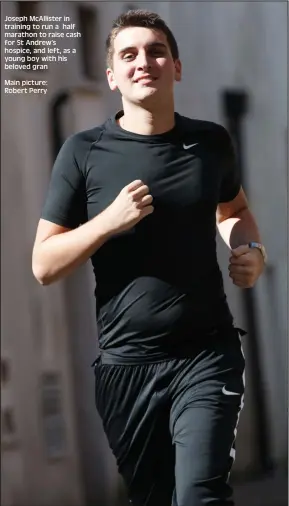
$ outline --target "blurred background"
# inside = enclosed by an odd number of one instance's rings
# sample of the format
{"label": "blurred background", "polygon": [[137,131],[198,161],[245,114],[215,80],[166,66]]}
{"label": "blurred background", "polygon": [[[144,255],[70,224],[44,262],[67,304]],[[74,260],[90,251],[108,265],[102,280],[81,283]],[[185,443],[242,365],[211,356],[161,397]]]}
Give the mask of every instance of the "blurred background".
{"label": "blurred background", "polygon": [[[58,47],[76,48],[76,54],[70,56],[67,63],[52,63],[48,71],[4,71],[2,49],[1,126],[2,269],[1,414],[1,506],[118,506],[126,504],[114,459],[109,449],[94,403],[94,379],[91,365],[97,353],[97,332],[95,320],[94,283],[89,263],[67,279],[47,287],[39,286],[31,273],[31,251],[55,156],[66,137],[73,133],[99,124],[121,107],[119,95],[110,92],[105,77],[105,40],[115,17],[130,8],[147,8],[159,13],[169,25],[178,41],[183,68],[183,81],[176,86],[176,111],[187,116],[219,122],[228,128],[234,140],[243,182],[268,252],[268,268],[253,290],[242,291],[232,285],[227,274],[229,252],[219,240],[218,247],[227,295],[237,326],[248,330],[242,341],[247,362],[245,407],[242,412],[238,429],[236,461],[231,476],[238,506],[285,506],[287,502],[287,334],[288,327],[287,174],[287,2],[133,2],[24,2],[1,3],[2,20],[7,16],[40,15],[69,16],[82,36],[58,41]],[[44,95],[4,95],[4,79],[48,80],[48,93]]]}

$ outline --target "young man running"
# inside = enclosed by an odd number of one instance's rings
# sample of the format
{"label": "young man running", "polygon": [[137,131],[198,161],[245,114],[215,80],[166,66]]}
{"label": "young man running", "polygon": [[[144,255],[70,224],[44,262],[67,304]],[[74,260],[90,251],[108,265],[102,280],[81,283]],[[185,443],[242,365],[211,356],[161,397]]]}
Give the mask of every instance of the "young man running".
{"label": "young man running", "polygon": [[55,162],[49,190],[37,232],[33,254],[33,272],[41,284],[49,284],[69,274],[91,257],[96,280],[97,319],[99,334],[100,356],[95,362],[96,403],[109,442],[126,485],[130,502],[135,506],[169,506],[234,505],[228,479],[234,456],[234,444],[239,413],[242,406],[244,389],[243,377],[244,363],[239,336],[227,303],[216,255],[216,226],[231,251],[229,270],[233,283],[242,288],[252,287],[264,269],[265,254],[257,227],[240,184],[230,137],[222,126],[215,123],[187,118],[174,111],[174,83],[181,80],[181,64],[175,38],[159,15],[143,11],[130,11],[117,19],[107,40],[107,78],[111,90],[119,90],[124,108],[100,126],[71,136],[64,144]]}

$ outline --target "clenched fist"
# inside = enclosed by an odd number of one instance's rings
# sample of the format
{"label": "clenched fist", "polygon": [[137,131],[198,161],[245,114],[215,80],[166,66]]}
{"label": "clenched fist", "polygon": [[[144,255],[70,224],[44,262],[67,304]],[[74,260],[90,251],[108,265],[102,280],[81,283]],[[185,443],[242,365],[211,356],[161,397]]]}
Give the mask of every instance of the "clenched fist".
{"label": "clenched fist", "polygon": [[262,256],[259,250],[255,248],[250,249],[249,245],[242,245],[237,248],[232,250],[232,255],[229,260],[229,275],[232,279],[235,285],[241,288],[252,288],[255,284],[257,280],[262,273],[264,269],[264,261]]}
{"label": "clenched fist", "polygon": [[141,180],[137,180],[124,187],[116,198],[108,208],[104,211],[110,233],[119,233],[130,229],[141,220],[153,212],[154,209],[152,205],[153,198],[149,193],[149,188]]}

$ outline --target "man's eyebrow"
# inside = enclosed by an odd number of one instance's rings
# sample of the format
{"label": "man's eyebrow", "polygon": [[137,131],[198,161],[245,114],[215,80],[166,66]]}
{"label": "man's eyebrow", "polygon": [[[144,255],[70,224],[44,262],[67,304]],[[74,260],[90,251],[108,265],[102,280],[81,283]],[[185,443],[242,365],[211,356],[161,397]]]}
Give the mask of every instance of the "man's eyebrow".
{"label": "man's eyebrow", "polygon": [[[160,48],[167,49],[167,45],[161,42],[153,42],[146,45],[146,48],[158,47]],[[137,49],[136,48],[135,46],[129,46],[120,50],[118,53],[120,55],[124,54],[126,52],[133,50]]]}

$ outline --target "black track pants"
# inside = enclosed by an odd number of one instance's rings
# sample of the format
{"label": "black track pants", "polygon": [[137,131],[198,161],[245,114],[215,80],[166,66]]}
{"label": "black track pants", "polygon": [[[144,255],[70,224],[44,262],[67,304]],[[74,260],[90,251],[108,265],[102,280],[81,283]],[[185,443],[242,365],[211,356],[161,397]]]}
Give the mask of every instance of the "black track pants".
{"label": "black track pants", "polygon": [[233,328],[224,335],[216,335],[206,340],[202,349],[188,358],[176,358],[158,363],[138,365],[108,365],[97,363],[95,367],[96,385],[96,407],[101,417],[109,443],[116,458],[119,470],[124,479],[132,506],[199,506],[204,505],[233,506],[232,490],[228,483],[229,474],[234,458],[234,443],[239,415],[243,403],[244,385],[244,362],[238,330]]}

